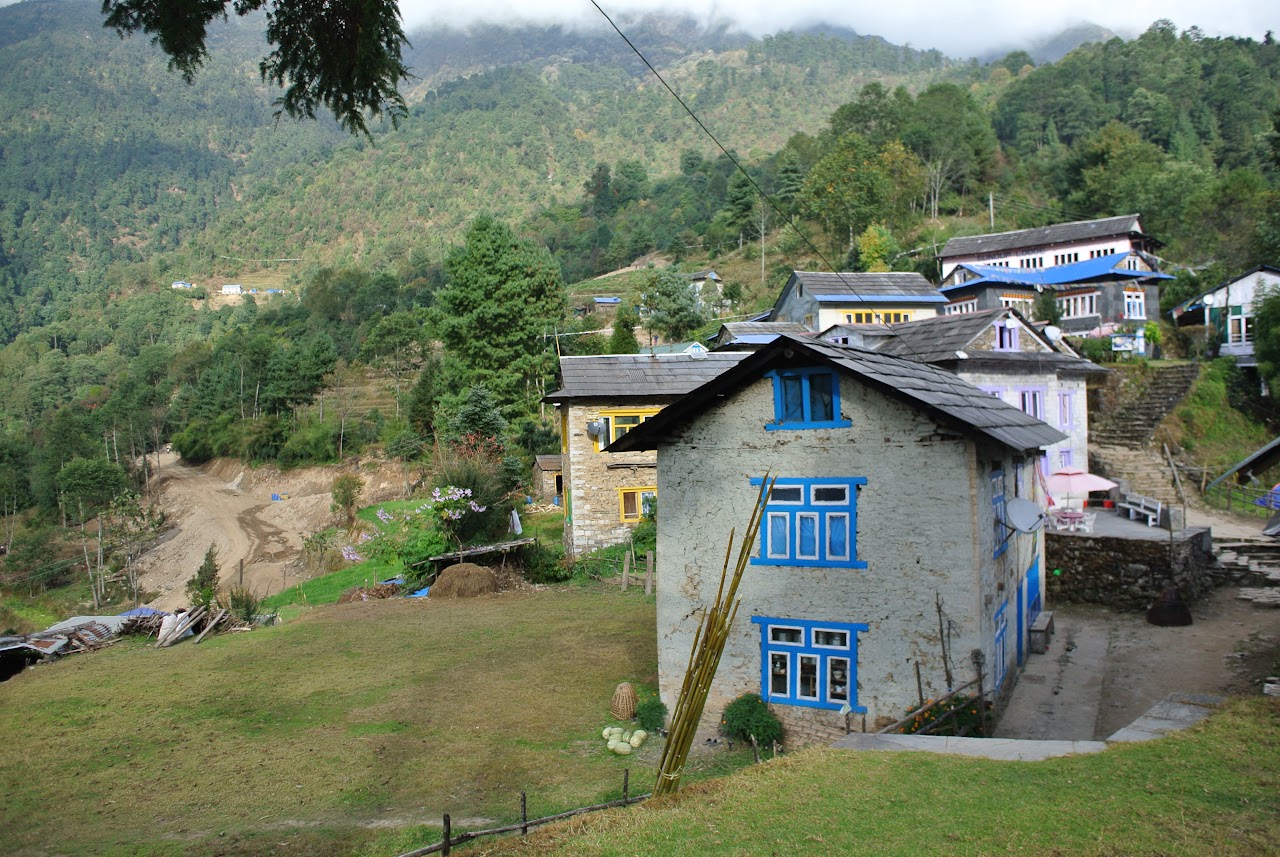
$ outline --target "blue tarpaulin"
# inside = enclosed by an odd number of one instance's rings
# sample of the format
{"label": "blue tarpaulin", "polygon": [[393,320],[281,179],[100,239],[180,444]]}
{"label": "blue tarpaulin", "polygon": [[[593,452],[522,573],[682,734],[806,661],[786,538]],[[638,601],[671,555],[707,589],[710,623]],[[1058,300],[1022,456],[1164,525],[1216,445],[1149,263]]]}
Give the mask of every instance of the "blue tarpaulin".
{"label": "blue tarpaulin", "polygon": [[151,607],[141,606],[117,615],[126,617],[137,616],[168,615],[166,611],[159,610]]}
{"label": "blue tarpaulin", "polygon": [[408,597],[414,598],[419,597],[428,597],[429,591],[429,587],[425,587],[406,596]]}

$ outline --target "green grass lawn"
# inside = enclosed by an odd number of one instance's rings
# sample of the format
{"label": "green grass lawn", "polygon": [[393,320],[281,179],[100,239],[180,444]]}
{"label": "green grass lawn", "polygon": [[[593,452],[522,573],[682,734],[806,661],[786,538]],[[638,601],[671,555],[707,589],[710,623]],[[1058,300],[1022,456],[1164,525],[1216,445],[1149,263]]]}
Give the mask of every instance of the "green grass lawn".
{"label": "green grass lawn", "polygon": [[1100,754],[1035,762],[1002,762],[927,754],[809,750],[686,789],[676,797],[590,817],[535,834],[524,845],[517,840],[490,841],[466,853],[514,855],[747,855],[792,854],[877,856],[1024,854],[1071,855],[1274,855],[1280,842],[1280,701],[1258,698],[1236,701],[1196,728],[1158,741],[1117,747]]}
{"label": "green grass lawn", "polygon": [[0,685],[0,783],[0,853],[169,854],[392,854],[438,838],[442,812],[461,819],[508,821],[518,817],[518,792],[527,791],[532,816],[585,805],[619,793],[623,768],[629,766],[636,793],[652,788],[656,741],[640,757],[613,757],[598,738],[617,681],[656,682],[655,603],[637,590],[577,587],[529,594],[512,593],[458,601],[394,600],[326,606],[290,624],[156,650],[136,640],[36,668]]}

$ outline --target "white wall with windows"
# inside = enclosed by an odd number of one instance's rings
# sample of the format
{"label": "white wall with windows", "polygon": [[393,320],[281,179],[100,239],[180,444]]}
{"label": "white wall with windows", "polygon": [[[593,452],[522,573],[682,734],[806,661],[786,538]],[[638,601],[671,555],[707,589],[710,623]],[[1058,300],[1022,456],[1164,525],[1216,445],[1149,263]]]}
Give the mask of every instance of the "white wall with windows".
{"label": "white wall with windows", "polygon": [[962,366],[957,374],[966,381],[1038,418],[1068,435],[1068,439],[1047,449],[1043,463],[1049,473],[1067,466],[1088,467],[1088,425],[1086,381],[1081,375],[1058,376],[1055,372],[1046,372],[1031,376],[1005,371],[978,371]]}
{"label": "white wall with windows", "polygon": [[[674,705],[701,610],[714,599],[733,528],[741,534],[765,474],[779,478],[738,594],[742,603],[706,706],[708,722],[742,692],[762,693],[791,735],[843,734],[843,708],[896,719],[917,700],[913,665],[919,661],[926,696],[944,692],[945,678],[936,645],[927,641],[920,612],[941,596],[953,624],[952,651],[982,650],[994,663],[996,599],[981,596],[994,591],[997,572],[988,467],[993,457],[1008,454],[1003,446],[977,454],[973,441],[937,430],[932,416],[845,376],[837,376],[838,414],[817,413],[818,427],[768,430],[776,418],[778,375],[757,381],[708,406],[659,449],[658,622],[660,688],[667,705]],[[978,567],[955,559],[983,557]]]}

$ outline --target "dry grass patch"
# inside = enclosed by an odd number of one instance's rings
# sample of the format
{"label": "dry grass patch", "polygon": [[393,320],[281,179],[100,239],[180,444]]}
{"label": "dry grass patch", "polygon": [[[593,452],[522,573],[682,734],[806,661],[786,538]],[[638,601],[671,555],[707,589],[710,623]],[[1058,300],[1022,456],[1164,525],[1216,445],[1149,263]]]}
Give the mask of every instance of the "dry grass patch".
{"label": "dry grass patch", "polygon": [[378,832],[371,824],[436,826],[442,813],[505,820],[518,816],[518,792],[528,790],[531,815],[591,803],[619,788],[622,768],[631,764],[633,789],[649,790],[653,774],[594,745],[618,680],[655,681],[656,659],[653,601],[636,592],[577,587],[555,592],[497,594],[460,601],[391,600],[325,607],[292,624],[158,651],[133,641],[28,672],[0,686],[0,732],[11,738],[0,749],[0,781],[7,783],[0,818],[4,853],[257,853],[278,847],[313,854],[392,851],[377,840],[430,839],[433,831]]}

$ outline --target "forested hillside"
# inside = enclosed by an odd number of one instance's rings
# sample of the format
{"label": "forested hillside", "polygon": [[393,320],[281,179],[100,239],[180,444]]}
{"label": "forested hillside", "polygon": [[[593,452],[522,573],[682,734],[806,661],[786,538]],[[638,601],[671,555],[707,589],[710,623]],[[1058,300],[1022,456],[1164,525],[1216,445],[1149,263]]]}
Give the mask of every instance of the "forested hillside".
{"label": "forested hillside", "polygon": [[[189,460],[228,455],[286,465],[337,460],[373,445],[407,461],[468,434],[468,420],[488,411],[510,454],[556,448],[537,402],[555,382],[556,354],[635,350],[635,324],[675,339],[714,325],[707,309],[739,314],[770,303],[792,267],[936,271],[933,250],[955,233],[1006,229],[1139,211],[1179,280],[1165,289],[1168,300],[1251,265],[1280,260],[1279,48],[1272,39],[1211,39],[1160,21],[1135,41],[1086,45],[1039,69],[1023,51],[984,66],[841,31],[786,33],[756,40],[667,18],[637,20],[630,35],[750,176],[745,177],[613,38],[549,28],[440,31],[415,37],[411,115],[365,139],[342,135],[332,121],[273,122],[273,92],[258,79],[261,36],[252,17],[217,29],[210,62],[188,87],[143,39],[120,40],[102,28],[96,5],[41,0],[0,9],[0,491],[11,570],[48,550],[51,527],[109,509],[142,453],[171,440]],[[591,334],[602,322],[571,316],[568,285],[650,256],[729,274],[725,292],[698,304],[678,268],[643,270],[615,290],[626,299],[611,339]],[[285,293],[224,299],[215,294],[222,281],[286,287]],[[377,388],[389,407],[359,413],[360,388]],[[174,279],[194,280],[204,289],[170,290]]]}

